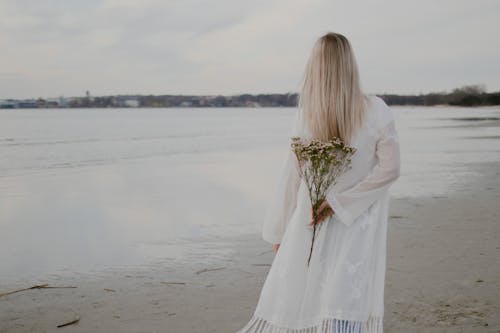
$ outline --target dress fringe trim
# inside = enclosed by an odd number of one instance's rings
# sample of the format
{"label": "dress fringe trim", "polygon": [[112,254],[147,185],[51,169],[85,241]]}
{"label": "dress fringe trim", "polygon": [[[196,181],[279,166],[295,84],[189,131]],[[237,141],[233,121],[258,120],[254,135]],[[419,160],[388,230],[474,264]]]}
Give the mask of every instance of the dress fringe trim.
{"label": "dress fringe trim", "polygon": [[375,317],[371,316],[367,321],[352,321],[333,318],[327,318],[323,319],[316,325],[300,329],[278,326],[260,317],[253,315],[249,322],[241,329],[235,333],[383,333],[383,317]]}

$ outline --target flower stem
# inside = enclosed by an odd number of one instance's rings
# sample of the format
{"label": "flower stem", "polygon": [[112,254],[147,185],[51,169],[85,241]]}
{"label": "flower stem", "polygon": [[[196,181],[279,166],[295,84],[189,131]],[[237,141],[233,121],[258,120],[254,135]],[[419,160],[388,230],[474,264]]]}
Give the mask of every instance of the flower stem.
{"label": "flower stem", "polygon": [[312,254],[313,247],[315,238],[316,230],[317,223],[316,223],[318,215],[315,210],[314,215],[313,228],[313,232],[311,244],[310,252],[307,264],[309,266],[310,261]]}
{"label": "flower stem", "polygon": [[310,261],[312,253],[315,237],[316,225],[317,224],[314,224],[313,229],[313,233],[311,245],[310,252],[307,265],[309,266]]}

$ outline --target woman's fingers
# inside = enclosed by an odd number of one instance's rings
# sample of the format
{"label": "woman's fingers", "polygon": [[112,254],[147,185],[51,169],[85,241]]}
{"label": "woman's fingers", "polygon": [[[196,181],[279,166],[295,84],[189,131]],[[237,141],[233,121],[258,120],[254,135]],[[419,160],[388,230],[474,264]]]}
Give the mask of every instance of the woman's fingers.
{"label": "woman's fingers", "polygon": [[324,200],[320,206],[319,208],[319,212],[322,212],[324,210],[332,211],[333,213],[333,210],[331,206],[329,205],[328,201]]}
{"label": "woman's fingers", "polygon": [[330,208],[330,205],[329,204],[325,199],[320,206],[319,209],[320,212],[325,209],[328,208]]}
{"label": "woman's fingers", "polygon": [[319,215],[318,223],[320,223],[328,217],[329,213],[327,209],[325,209],[321,211]]}
{"label": "woman's fingers", "polygon": [[[316,223],[315,222],[313,217],[309,224],[310,225],[312,225],[320,223],[329,216],[333,215],[333,211],[329,206],[327,207],[326,207],[319,212],[318,215]],[[313,216],[313,213],[312,214]]]}
{"label": "woman's fingers", "polygon": [[329,208],[325,208],[325,210],[323,212],[325,216],[330,216],[334,214],[332,213],[334,213],[332,209],[328,207]]}
{"label": "woman's fingers", "polygon": [[326,200],[324,200],[320,206],[318,215],[323,219],[329,216],[333,215],[334,212],[332,208]]}
{"label": "woman's fingers", "polygon": [[333,209],[329,204],[327,200],[324,200],[321,204],[318,210],[318,212],[317,221],[314,220],[314,212],[312,208],[311,211],[311,220],[309,224],[310,225],[321,223],[326,217],[331,216],[335,213]]}

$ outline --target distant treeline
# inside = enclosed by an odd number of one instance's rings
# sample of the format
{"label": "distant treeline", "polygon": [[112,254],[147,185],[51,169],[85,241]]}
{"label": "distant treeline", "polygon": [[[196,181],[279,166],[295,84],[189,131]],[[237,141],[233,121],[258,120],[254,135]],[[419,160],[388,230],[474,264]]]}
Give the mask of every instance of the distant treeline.
{"label": "distant treeline", "polygon": [[285,94],[256,94],[258,95],[246,94],[227,96],[219,95],[215,96],[177,95],[167,95],[155,96],[151,95],[145,96],[137,96],[137,100],[140,106],[149,107],[156,107],[160,106],[167,107],[291,107],[297,105],[297,94],[289,93]]}
{"label": "distant treeline", "polygon": [[[45,99],[41,98],[25,100],[0,100],[0,108],[97,108],[120,107],[296,107],[298,102],[298,93],[274,94],[245,94],[229,96],[216,95],[208,96],[186,95],[122,95],[93,97],[88,91],[84,97],[58,98]],[[451,93],[444,92],[413,95],[377,94],[389,105],[419,105],[423,106],[442,105],[472,106],[493,105],[500,105],[500,92],[487,93],[483,85],[470,85],[454,89]]]}
{"label": "distant treeline", "polygon": [[445,92],[437,93],[432,93],[416,95],[404,95],[386,94],[380,95],[388,105],[421,105],[425,106],[440,105],[472,106],[493,105],[500,105],[500,92],[487,93],[483,85],[470,85],[455,89],[450,93]]}

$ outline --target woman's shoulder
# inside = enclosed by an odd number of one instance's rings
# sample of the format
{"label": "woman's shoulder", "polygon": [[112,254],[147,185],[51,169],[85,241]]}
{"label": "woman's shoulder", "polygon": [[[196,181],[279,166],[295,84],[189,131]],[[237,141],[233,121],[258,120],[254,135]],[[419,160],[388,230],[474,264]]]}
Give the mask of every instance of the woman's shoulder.
{"label": "woman's shoulder", "polygon": [[394,120],[393,110],[388,106],[384,99],[376,95],[367,95],[367,97],[369,108],[376,116],[378,127],[381,128],[385,126]]}
{"label": "woman's shoulder", "polygon": [[374,108],[381,109],[389,108],[384,99],[376,95],[370,94],[366,96],[369,105]]}

